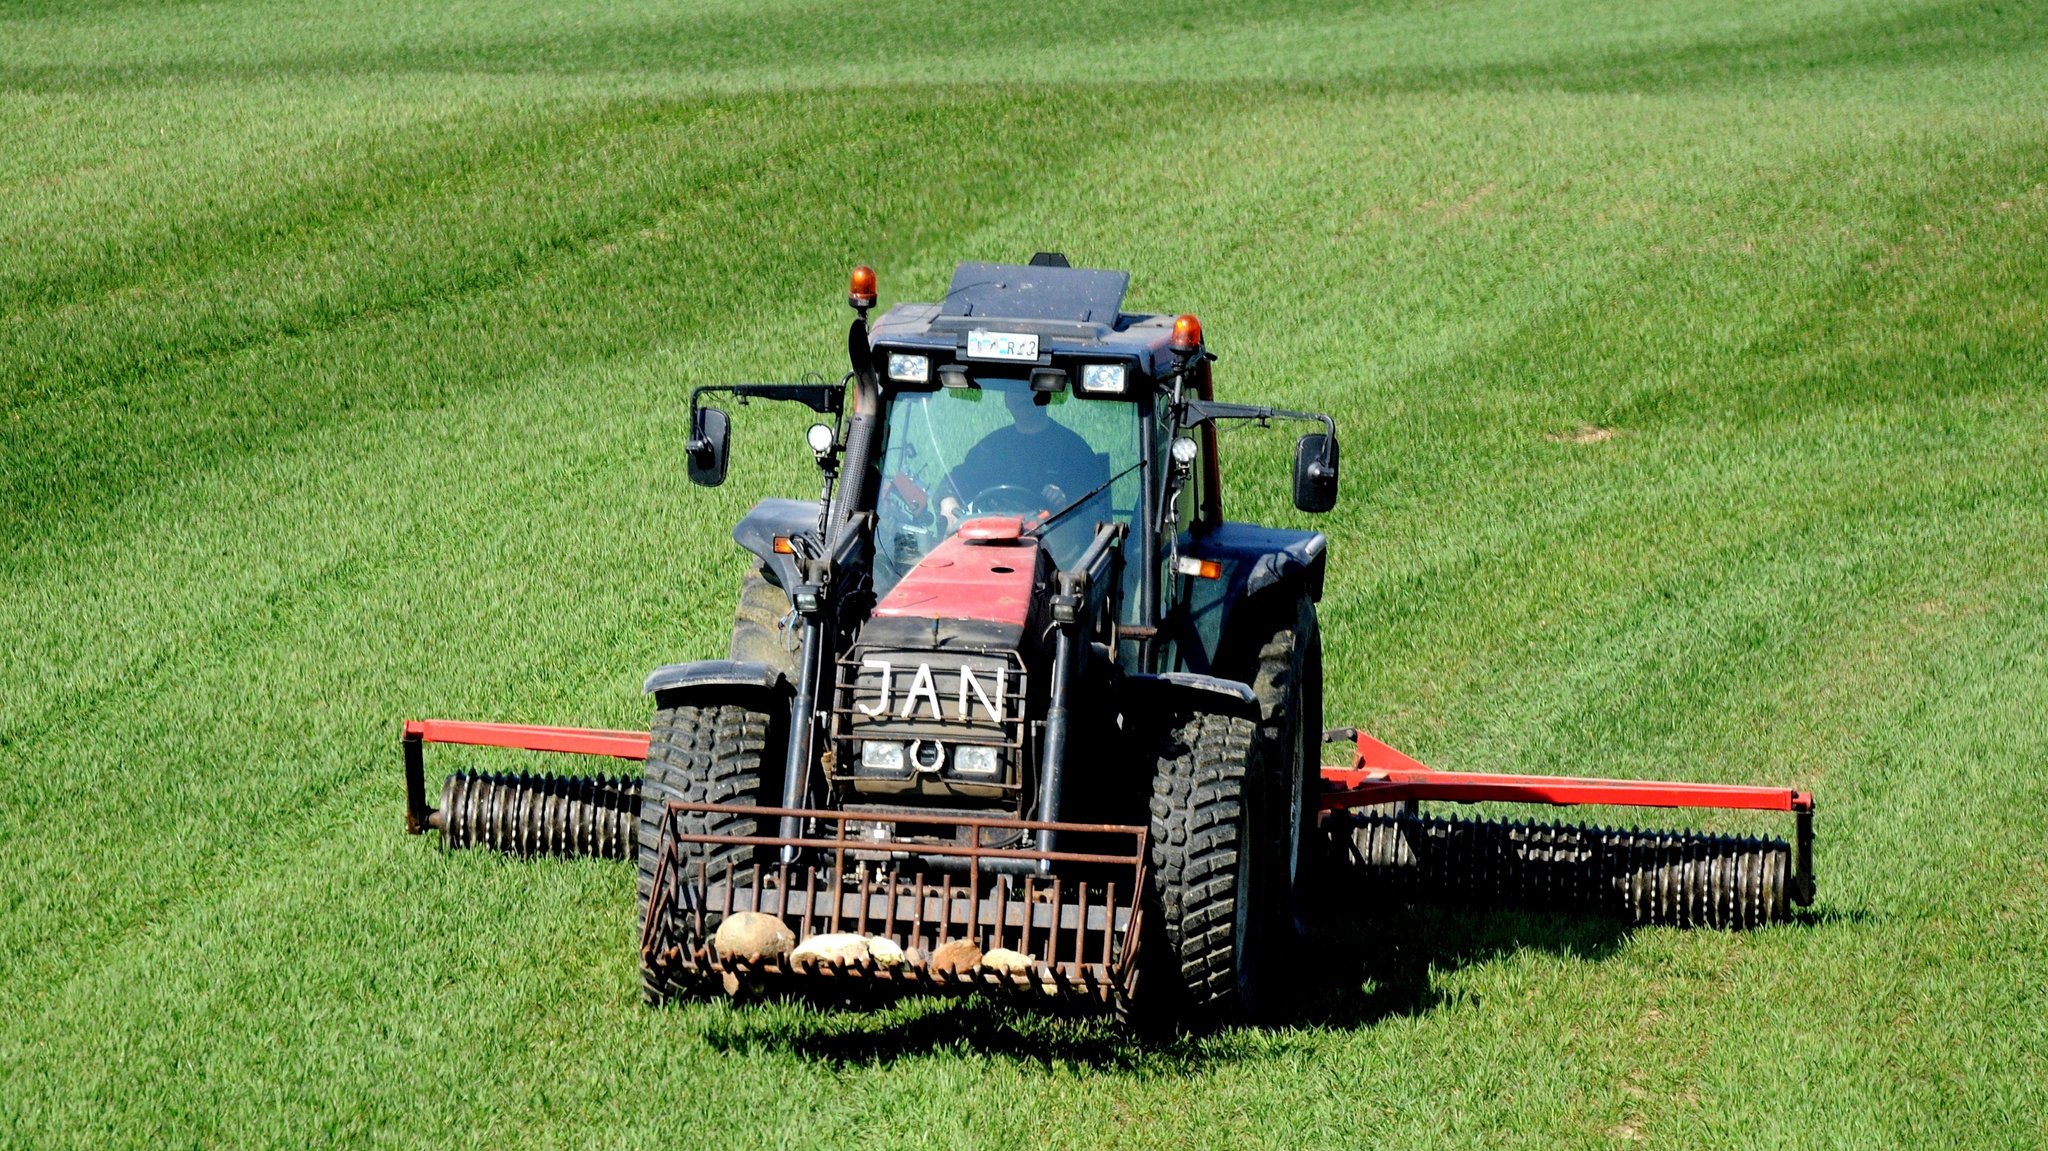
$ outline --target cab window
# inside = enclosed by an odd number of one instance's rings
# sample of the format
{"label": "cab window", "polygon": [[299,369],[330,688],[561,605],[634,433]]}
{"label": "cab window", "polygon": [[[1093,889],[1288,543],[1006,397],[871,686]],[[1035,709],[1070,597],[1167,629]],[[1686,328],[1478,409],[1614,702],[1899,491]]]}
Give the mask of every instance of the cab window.
{"label": "cab window", "polygon": [[1097,521],[1118,520],[1135,525],[1141,504],[1138,407],[1130,402],[1079,399],[1068,393],[1033,393],[1024,379],[980,379],[980,387],[899,393],[890,400],[885,434],[878,511],[876,576],[877,594],[884,594],[944,537],[973,515],[1055,516],[1043,535],[1054,564],[1069,567],[1086,549]]}

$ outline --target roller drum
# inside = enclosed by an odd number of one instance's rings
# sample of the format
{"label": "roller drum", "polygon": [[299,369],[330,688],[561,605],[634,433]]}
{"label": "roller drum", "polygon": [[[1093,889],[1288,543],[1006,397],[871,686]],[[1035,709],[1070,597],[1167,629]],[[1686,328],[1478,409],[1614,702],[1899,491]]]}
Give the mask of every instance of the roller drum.
{"label": "roller drum", "polygon": [[1684,832],[1493,820],[1368,815],[1355,818],[1352,837],[1354,860],[1367,884],[1399,897],[1483,905],[1531,907],[1611,914],[1631,923],[1739,929],[1787,920],[1792,885],[1790,847],[1782,840]]}
{"label": "roller drum", "polygon": [[449,848],[484,847],[519,856],[550,855],[626,858],[634,851],[641,782],[638,777],[575,777],[521,774],[487,774],[464,772],[446,777],[439,816],[443,845]]}

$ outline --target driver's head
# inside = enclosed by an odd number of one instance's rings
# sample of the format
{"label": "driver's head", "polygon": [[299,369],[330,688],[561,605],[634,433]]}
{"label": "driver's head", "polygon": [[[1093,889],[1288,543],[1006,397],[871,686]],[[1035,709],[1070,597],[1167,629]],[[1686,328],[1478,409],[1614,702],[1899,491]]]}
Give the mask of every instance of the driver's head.
{"label": "driver's head", "polygon": [[1027,434],[1035,434],[1051,424],[1045,405],[1046,398],[1024,386],[1004,392],[1006,405],[1017,429]]}

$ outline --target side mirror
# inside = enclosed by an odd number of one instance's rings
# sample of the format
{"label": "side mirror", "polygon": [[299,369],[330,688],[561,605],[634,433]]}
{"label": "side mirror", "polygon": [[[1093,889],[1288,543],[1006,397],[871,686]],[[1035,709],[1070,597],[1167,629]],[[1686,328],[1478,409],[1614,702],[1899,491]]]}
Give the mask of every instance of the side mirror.
{"label": "side mirror", "polygon": [[1314,513],[1327,512],[1335,506],[1338,492],[1338,444],[1334,436],[1328,433],[1317,432],[1302,436],[1297,442],[1293,474],[1293,501],[1298,510]]}
{"label": "side mirror", "polygon": [[709,487],[721,486],[727,476],[730,427],[728,413],[716,408],[702,408],[697,411],[692,435],[686,447],[688,477],[692,483]]}

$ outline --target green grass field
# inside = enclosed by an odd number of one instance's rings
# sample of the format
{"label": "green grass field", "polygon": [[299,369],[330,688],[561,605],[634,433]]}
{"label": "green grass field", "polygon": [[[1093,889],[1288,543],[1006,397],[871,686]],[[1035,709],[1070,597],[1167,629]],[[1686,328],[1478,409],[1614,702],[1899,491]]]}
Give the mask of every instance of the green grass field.
{"label": "green grass field", "polygon": [[[25,1147],[348,1146],[2041,1146],[2048,1138],[2048,7],[2025,0],[1246,0],[1222,5],[706,3],[0,0],[0,1144]],[[1202,316],[1225,394],[1334,411],[1347,447],[1325,611],[1332,711],[1441,766],[1793,784],[1819,794],[1821,902],[1804,922],[1743,935],[1638,929],[1563,917],[1347,907],[1324,1000],[1302,1026],[1142,1046],[1091,1020],[1040,1018],[973,1001],[912,1003],[873,1017],[785,1005],[641,1007],[630,872],[594,861],[520,863],[400,835],[399,719],[425,715],[640,727],[649,667],[719,651],[743,558],[726,531],[754,499],[814,491],[798,410],[738,410],[733,481],[690,490],[679,461],[691,385],[843,370],[844,270],[875,264],[885,302],[936,298],[957,259],[1021,259],[1040,247],[1133,272],[1134,306]],[[1236,518],[1288,523],[1283,433],[1226,434],[1226,502]],[[531,766],[537,761],[449,752],[429,768]]]}

